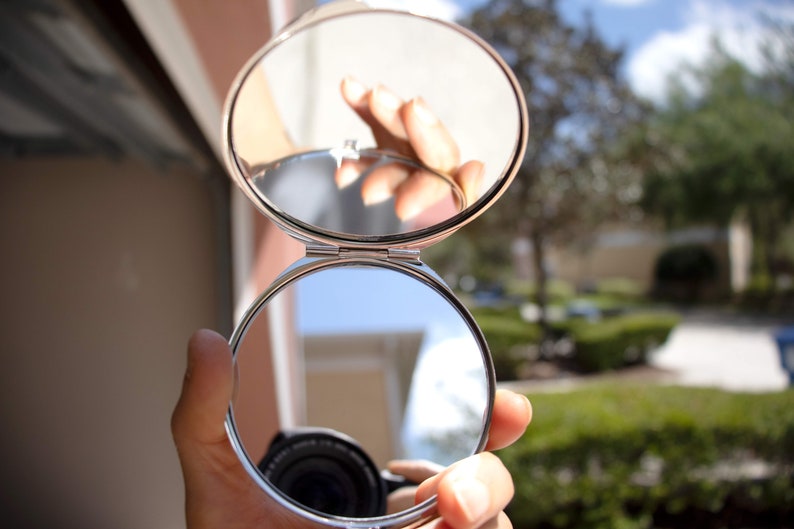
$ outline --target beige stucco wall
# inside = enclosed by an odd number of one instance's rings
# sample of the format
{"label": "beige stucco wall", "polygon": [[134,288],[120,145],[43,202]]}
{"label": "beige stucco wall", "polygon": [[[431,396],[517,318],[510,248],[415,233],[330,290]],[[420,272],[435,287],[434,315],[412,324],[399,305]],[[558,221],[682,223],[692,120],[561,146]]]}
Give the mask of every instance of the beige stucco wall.
{"label": "beige stucco wall", "polygon": [[405,457],[401,441],[404,415],[423,338],[423,332],[389,331],[384,333],[309,335],[304,337],[306,404],[305,424],[331,428],[353,437],[381,469],[392,459]]}
{"label": "beige stucco wall", "polygon": [[307,373],[307,423],[313,426],[327,427],[344,433],[352,437],[363,447],[379,468],[385,468],[387,462],[395,458],[394,436],[400,432],[393,432],[389,419],[389,405],[386,384],[387,373],[380,369],[347,369],[334,372]]}
{"label": "beige stucco wall", "polygon": [[[651,291],[654,285],[654,272],[657,259],[670,245],[687,243],[702,244],[711,250],[717,261],[717,277],[709,291],[709,295],[716,295],[731,291],[731,275],[737,267],[730,256],[730,242],[726,231],[720,230],[706,230],[668,234],[660,230],[641,230],[631,231],[614,228],[602,232],[603,239],[590,247],[582,250],[574,248],[551,248],[548,253],[548,259],[553,277],[567,281],[574,285],[581,287],[594,284],[603,279],[622,278],[633,280],[646,291]],[[746,253],[746,249],[739,249],[742,255]]]}
{"label": "beige stucco wall", "polygon": [[220,292],[224,282],[217,245],[218,215],[228,214],[213,196],[213,185],[185,170],[159,172],[134,161],[68,159],[24,162],[0,161],[0,247],[3,251],[0,278],[0,421],[3,425],[0,458],[5,493],[0,505],[0,525],[5,527],[162,528],[184,527],[180,470],[170,436],[169,418],[180,388],[185,362],[184,346],[190,333],[198,327],[222,328],[226,318]]}

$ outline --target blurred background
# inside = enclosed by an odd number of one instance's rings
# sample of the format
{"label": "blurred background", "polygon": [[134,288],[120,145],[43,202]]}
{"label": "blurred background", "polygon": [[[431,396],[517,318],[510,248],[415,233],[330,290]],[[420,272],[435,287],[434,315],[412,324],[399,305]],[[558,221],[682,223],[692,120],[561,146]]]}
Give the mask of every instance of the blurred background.
{"label": "blurred background", "polygon": [[[785,362],[788,326],[794,325],[794,130],[794,6],[787,1],[695,0],[550,0],[432,1],[387,3],[458,21],[488,40],[513,67],[527,95],[531,120],[529,149],[516,181],[497,206],[453,237],[422,254],[468,304],[488,338],[501,384],[531,395],[536,418],[527,436],[501,455],[514,473],[518,490],[510,511],[515,527],[794,527],[794,399]],[[181,384],[186,339],[195,328],[211,327],[228,335],[240,310],[304,249],[275,228],[234,191],[222,166],[220,127],[222,102],[237,70],[280,26],[314,5],[311,1],[267,0],[0,0],[0,242],[2,246],[0,345],[5,366],[0,372],[3,494],[0,515],[3,527],[183,527],[183,486],[167,423]]]}

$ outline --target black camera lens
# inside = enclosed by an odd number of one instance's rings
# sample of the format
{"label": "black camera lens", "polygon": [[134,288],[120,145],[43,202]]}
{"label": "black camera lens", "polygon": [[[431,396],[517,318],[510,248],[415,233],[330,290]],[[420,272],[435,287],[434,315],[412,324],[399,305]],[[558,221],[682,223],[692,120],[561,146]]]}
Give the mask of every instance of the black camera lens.
{"label": "black camera lens", "polygon": [[284,494],[303,506],[324,514],[348,517],[371,517],[384,515],[386,504],[386,487],[375,465],[357,443],[348,437],[331,430],[321,429],[308,429],[280,433],[273,441],[267,453],[259,465],[259,469],[267,480]]}

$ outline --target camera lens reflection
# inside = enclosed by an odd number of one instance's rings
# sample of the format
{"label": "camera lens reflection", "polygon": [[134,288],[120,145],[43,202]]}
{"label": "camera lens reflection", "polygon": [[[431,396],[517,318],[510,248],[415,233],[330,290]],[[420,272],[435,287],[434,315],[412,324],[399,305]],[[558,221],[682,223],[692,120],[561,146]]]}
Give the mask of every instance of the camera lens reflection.
{"label": "camera lens reflection", "polygon": [[330,430],[310,429],[278,433],[259,466],[262,475],[286,495],[303,506],[322,513],[348,517],[371,517],[385,514],[385,487],[374,464],[353,440]]}

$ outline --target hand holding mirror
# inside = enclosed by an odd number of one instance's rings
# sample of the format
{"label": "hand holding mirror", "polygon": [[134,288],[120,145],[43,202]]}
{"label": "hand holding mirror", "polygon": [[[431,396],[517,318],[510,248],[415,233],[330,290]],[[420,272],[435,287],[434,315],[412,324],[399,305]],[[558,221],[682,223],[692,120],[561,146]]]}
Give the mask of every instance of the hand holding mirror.
{"label": "hand holding mirror", "polygon": [[[495,52],[475,35],[452,24],[399,11],[371,9],[358,2],[337,2],[316,9],[283,30],[249,61],[234,83],[226,105],[224,132],[229,173],[257,208],[307,247],[306,256],[284,271],[244,314],[231,339],[237,372],[236,392],[227,416],[227,431],[244,468],[260,487],[285,506],[311,520],[338,527],[404,527],[433,516],[434,498],[417,505],[404,501],[415,482],[464,457],[484,449],[494,396],[493,370],[486,343],[473,318],[448,287],[419,258],[420,249],[448,235],[483,212],[506,189],[519,165],[526,144],[527,122],[524,98],[511,72]],[[279,394],[279,425],[273,428],[263,415]],[[399,474],[408,465],[416,475]]]}

